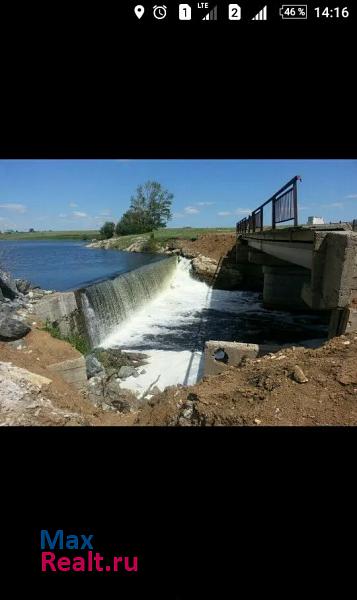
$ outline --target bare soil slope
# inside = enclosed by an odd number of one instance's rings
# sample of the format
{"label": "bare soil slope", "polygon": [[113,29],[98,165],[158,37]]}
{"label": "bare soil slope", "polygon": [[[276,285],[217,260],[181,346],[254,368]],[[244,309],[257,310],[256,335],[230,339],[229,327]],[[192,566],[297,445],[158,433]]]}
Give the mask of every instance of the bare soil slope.
{"label": "bare soil slope", "polygon": [[213,234],[202,234],[195,241],[187,240],[179,240],[179,239],[172,241],[172,245],[176,248],[181,248],[186,255],[197,256],[200,254],[209,258],[219,261],[220,258],[226,256],[232,249],[235,245],[236,237],[234,233],[217,233]]}
{"label": "bare soil slope", "polygon": [[354,334],[333,339],[320,348],[315,350],[293,347],[275,354],[253,360],[247,360],[241,368],[232,367],[223,374],[206,378],[194,386],[168,389],[141,411],[136,421],[138,425],[357,425],[357,338]]}
{"label": "bare soil slope", "polygon": [[[66,342],[52,337],[49,333],[34,328],[27,336],[18,342],[20,349],[9,343],[0,342],[0,361],[12,364],[48,378],[52,380],[51,384],[43,390],[42,394],[46,399],[50,400],[55,407],[61,410],[77,413],[80,417],[77,423],[74,418],[70,424],[87,425],[120,425],[131,424],[134,418],[134,414],[109,413],[97,408],[87,400],[84,394],[62,379],[60,375],[47,369],[47,366],[53,363],[79,357],[79,352]],[[67,419],[55,414],[52,415],[47,411],[34,417],[32,425],[67,425]]]}

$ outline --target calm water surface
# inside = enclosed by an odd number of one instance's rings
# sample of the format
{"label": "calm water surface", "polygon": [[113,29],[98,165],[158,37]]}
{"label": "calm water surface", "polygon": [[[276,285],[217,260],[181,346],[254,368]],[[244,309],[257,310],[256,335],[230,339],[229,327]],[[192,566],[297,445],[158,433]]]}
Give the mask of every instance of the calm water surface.
{"label": "calm water surface", "polygon": [[76,288],[95,280],[129,271],[143,265],[163,259],[156,255],[90,248],[86,248],[85,244],[89,242],[61,240],[51,241],[30,241],[26,240],[12,241],[0,241],[0,268],[10,271],[14,277],[28,279],[34,284],[46,289],[64,291]]}

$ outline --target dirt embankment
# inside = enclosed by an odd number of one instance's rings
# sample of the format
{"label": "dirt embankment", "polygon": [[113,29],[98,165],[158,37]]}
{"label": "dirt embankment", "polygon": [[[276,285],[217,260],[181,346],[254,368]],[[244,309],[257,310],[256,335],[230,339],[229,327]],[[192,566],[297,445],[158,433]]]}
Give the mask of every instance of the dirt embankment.
{"label": "dirt embankment", "polygon": [[[37,328],[33,328],[29,334],[15,344],[0,341],[0,362],[9,363],[13,365],[50,379],[51,383],[38,390],[30,390],[32,405],[21,414],[20,406],[18,404],[19,420],[14,412],[11,424],[42,425],[121,425],[132,424],[135,414],[109,413],[97,408],[86,398],[85,394],[68,383],[57,373],[46,368],[56,362],[78,358],[81,354],[65,341],[53,338],[50,334]],[[42,410],[40,403],[33,403],[39,398],[52,404],[49,408],[45,403]],[[9,409],[11,403],[7,402]],[[0,417],[5,417],[4,412]],[[23,406],[27,406],[24,401]]]}
{"label": "dirt embankment", "polygon": [[0,361],[12,364],[51,379],[51,384],[41,389],[41,397],[51,402],[51,409],[42,409],[40,404],[36,403],[36,410],[30,411],[27,421],[22,419],[21,424],[42,425],[175,425],[183,426],[242,425],[357,425],[357,336],[352,334],[335,338],[316,350],[292,347],[262,358],[247,361],[240,367],[232,367],[222,374],[205,378],[195,386],[170,388],[152,398],[144,408],[132,413],[106,412],[93,406],[82,392],[75,389],[58,375],[46,367],[56,360],[65,360],[78,357],[78,352],[65,342],[53,338],[46,332],[34,329],[21,342],[22,348],[18,349],[6,343],[0,343]]}
{"label": "dirt embankment", "polygon": [[214,234],[202,234],[195,240],[181,239],[169,240],[168,245],[173,248],[177,248],[181,249],[183,254],[189,258],[201,255],[214,260],[218,262],[223,257],[230,253],[235,244],[236,236],[234,233],[221,233],[223,234],[216,233]]}
{"label": "dirt embankment", "polygon": [[335,338],[316,350],[310,350],[302,348],[290,348],[259,359],[247,360],[242,367],[233,367],[219,375],[205,378],[194,386],[168,389],[158,397],[151,400],[149,405],[142,410],[135,422],[140,425],[287,425],[357,425],[357,336],[351,335]]}

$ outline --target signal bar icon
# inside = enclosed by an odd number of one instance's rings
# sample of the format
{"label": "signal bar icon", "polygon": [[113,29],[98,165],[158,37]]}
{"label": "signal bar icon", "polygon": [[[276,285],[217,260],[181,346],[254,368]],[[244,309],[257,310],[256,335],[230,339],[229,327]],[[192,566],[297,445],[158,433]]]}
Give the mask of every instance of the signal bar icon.
{"label": "signal bar icon", "polygon": [[252,20],[267,20],[267,5],[253,17]]}
{"label": "signal bar icon", "polygon": [[217,5],[202,18],[202,20],[217,20]]}

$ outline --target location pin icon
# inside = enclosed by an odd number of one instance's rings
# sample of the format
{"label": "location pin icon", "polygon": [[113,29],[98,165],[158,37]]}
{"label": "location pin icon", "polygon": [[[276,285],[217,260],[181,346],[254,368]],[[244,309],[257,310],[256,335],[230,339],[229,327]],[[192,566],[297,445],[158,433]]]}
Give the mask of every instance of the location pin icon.
{"label": "location pin icon", "polygon": [[144,6],[140,5],[137,5],[134,9],[134,11],[138,19],[139,17],[139,19],[143,16],[144,12]]}

